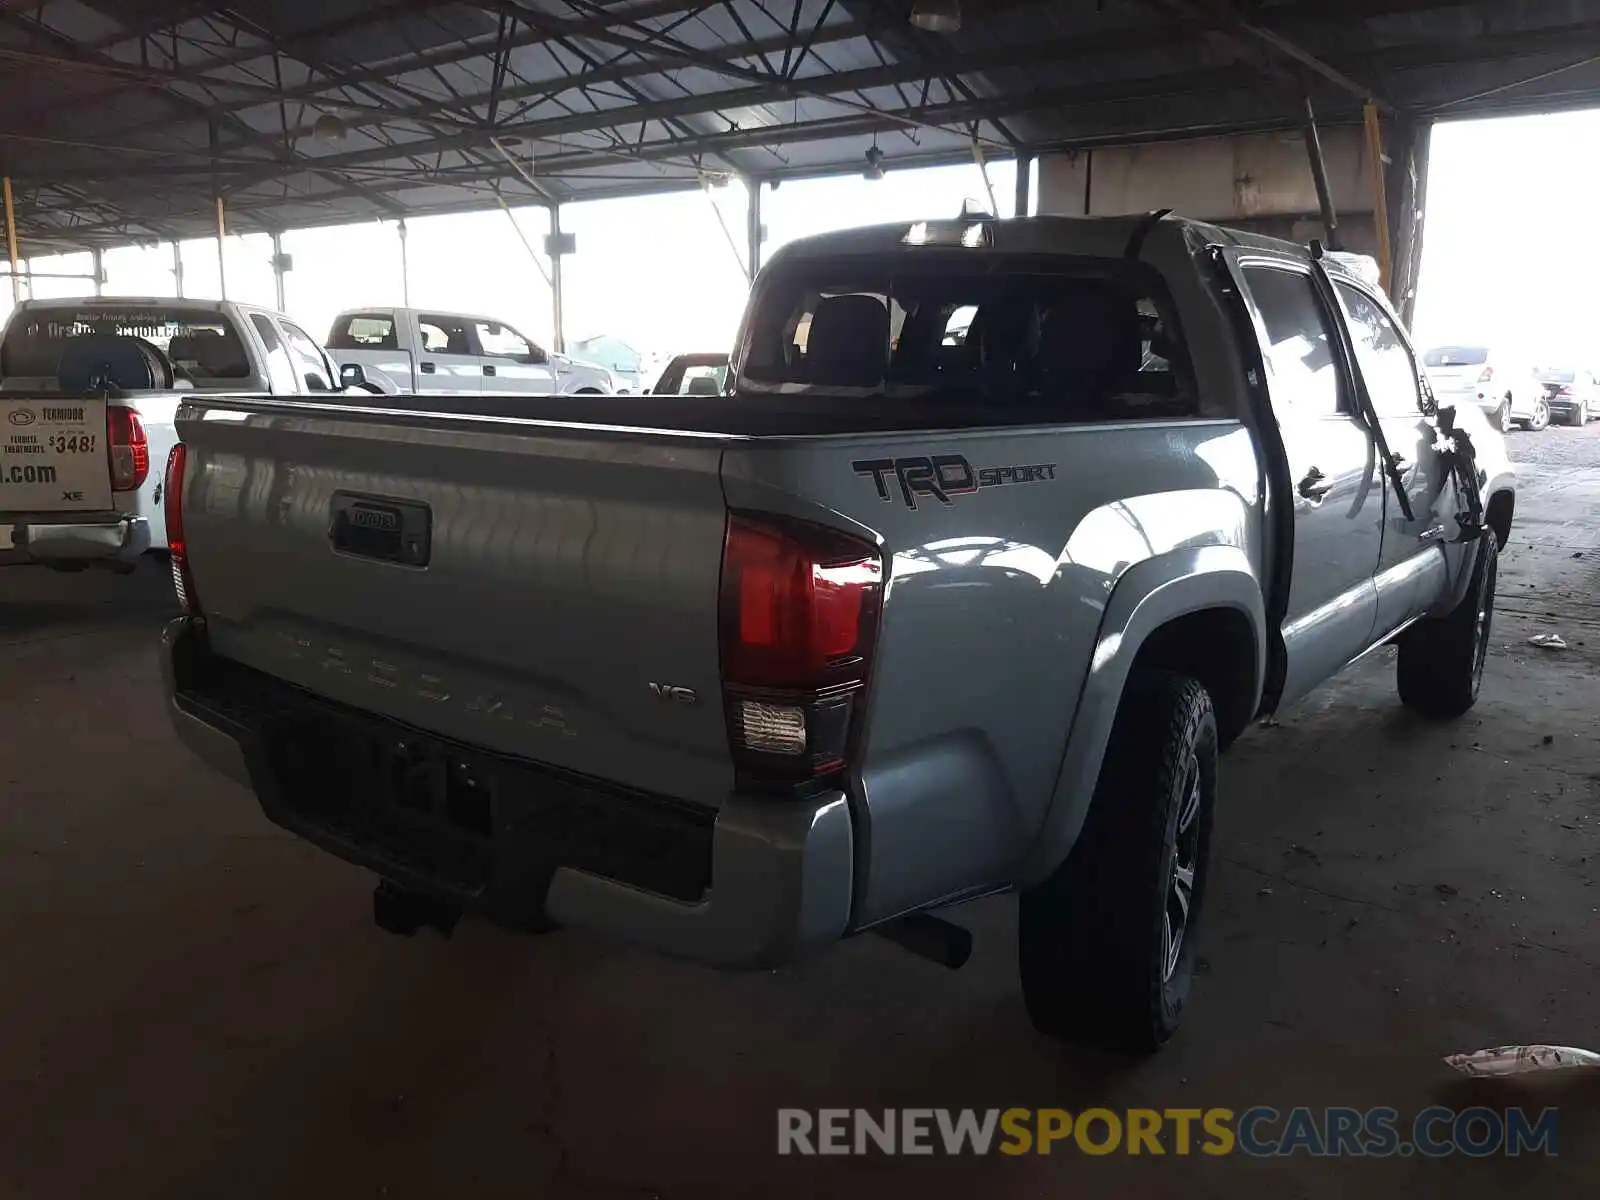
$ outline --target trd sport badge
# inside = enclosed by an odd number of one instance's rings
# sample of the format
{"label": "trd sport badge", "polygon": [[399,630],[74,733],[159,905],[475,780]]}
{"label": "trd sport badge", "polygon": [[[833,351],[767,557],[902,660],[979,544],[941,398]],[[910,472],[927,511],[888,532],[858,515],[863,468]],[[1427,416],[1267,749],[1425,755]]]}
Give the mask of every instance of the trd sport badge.
{"label": "trd sport badge", "polygon": [[960,455],[936,455],[853,461],[851,465],[855,474],[872,476],[880,500],[892,503],[891,480],[896,484],[900,499],[909,509],[916,510],[918,496],[929,497],[947,506],[953,503],[952,497],[970,494],[984,488],[1017,484],[1031,484],[1055,481],[1056,464],[1038,464],[974,469],[965,457]]}

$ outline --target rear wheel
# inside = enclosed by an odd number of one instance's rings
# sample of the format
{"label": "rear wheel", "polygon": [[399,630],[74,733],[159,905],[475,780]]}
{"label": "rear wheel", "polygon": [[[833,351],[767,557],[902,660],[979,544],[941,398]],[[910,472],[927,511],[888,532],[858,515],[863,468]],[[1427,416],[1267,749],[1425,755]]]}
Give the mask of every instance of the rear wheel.
{"label": "rear wheel", "polygon": [[1510,432],[1511,427],[1510,413],[1511,407],[1509,398],[1506,398],[1496,412],[1492,422],[1495,428],[1504,433]]}
{"label": "rear wheel", "polygon": [[1217,775],[1218,733],[1211,700],[1203,686],[1191,678],[1164,672],[1135,671],[1125,690],[1084,827],[1068,858],[1043,884],[1024,893],[1020,900],[1019,965],[1025,1004],[1036,1029],[1055,1038],[1145,1054],[1158,1048],[1179,1028],[1193,980],[1195,935],[1204,899]]}
{"label": "rear wheel", "polygon": [[1479,694],[1491,629],[1497,577],[1498,543],[1493,533],[1483,536],[1467,594],[1452,612],[1440,619],[1423,621],[1411,627],[1399,640],[1398,689],[1403,703],[1426,716],[1443,719],[1460,716],[1473,706]]}
{"label": "rear wheel", "polygon": [[1588,401],[1584,400],[1579,402],[1577,407],[1570,419],[1570,423],[1579,427],[1586,425],[1589,419]]}
{"label": "rear wheel", "polygon": [[1528,427],[1531,431],[1541,431],[1547,428],[1550,423],[1551,415],[1547,402],[1541,399],[1535,402],[1533,414],[1529,420]]}

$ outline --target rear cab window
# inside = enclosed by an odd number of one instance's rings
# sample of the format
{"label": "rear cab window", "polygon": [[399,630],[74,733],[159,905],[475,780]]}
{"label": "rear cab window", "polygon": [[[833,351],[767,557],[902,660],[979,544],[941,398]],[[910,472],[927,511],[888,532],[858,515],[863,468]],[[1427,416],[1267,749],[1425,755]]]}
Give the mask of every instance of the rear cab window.
{"label": "rear cab window", "polygon": [[0,344],[0,378],[55,378],[63,352],[76,339],[104,335],[136,337],[156,346],[171,360],[176,378],[201,387],[232,388],[252,376],[250,355],[230,320],[220,314],[176,307],[90,304],[40,308],[16,314]]}
{"label": "rear cab window", "polygon": [[738,378],[738,391],[814,398],[880,396],[886,404],[934,409],[971,408],[970,424],[1103,421],[1200,416],[1194,376],[1164,281],[1145,264],[1061,256],[943,254],[920,251],[914,261],[891,255],[804,262],[765,281],[752,306]]}
{"label": "rear cab window", "polygon": [[1424,366],[1430,368],[1441,368],[1484,365],[1488,359],[1488,349],[1480,347],[1455,347],[1438,347],[1427,351],[1423,358]]}

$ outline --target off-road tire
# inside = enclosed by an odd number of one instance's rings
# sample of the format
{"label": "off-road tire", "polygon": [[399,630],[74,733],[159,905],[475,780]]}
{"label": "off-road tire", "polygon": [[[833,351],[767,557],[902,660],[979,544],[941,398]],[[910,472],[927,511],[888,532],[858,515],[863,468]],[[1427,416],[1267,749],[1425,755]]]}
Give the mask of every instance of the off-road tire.
{"label": "off-road tire", "polygon": [[1435,719],[1457,718],[1473,707],[1479,694],[1491,631],[1497,575],[1498,545],[1495,536],[1488,532],[1481,540],[1466,596],[1446,617],[1418,622],[1400,637],[1397,673],[1398,691],[1403,704],[1422,714]]}
{"label": "off-road tire", "polygon": [[[1195,938],[1205,899],[1212,817],[1217,785],[1218,730],[1210,696],[1195,679],[1166,672],[1135,670],[1126,685],[1086,821],[1070,855],[1044,883],[1021,894],[1019,921],[1019,965],[1024,1001],[1036,1030],[1059,1039],[1125,1052],[1153,1053],[1177,1030],[1188,1002],[1194,974]],[[1170,943],[1164,932],[1175,894],[1180,854],[1190,863],[1192,889],[1175,963],[1168,969]]]}

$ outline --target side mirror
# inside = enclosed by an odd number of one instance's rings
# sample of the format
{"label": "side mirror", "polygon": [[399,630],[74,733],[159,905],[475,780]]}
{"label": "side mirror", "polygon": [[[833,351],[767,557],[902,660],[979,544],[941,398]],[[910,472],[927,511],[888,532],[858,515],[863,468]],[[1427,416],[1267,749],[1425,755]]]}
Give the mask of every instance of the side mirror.
{"label": "side mirror", "polygon": [[343,387],[363,387],[367,382],[363,367],[358,364],[343,364],[340,369],[340,382]]}
{"label": "side mirror", "polygon": [[531,365],[541,365],[548,362],[548,354],[540,348],[533,346],[525,357],[524,361]]}
{"label": "side mirror", "polygon": [[652,393],[652,389],[648,387],[643,389],[641,394],[645,395],[649,395]]}

